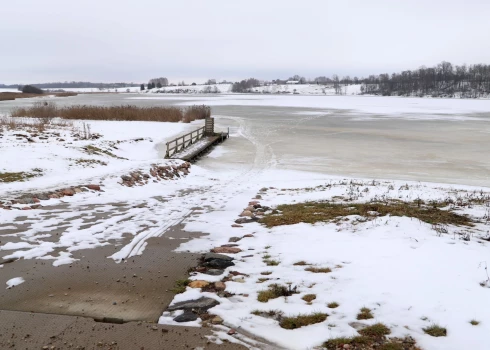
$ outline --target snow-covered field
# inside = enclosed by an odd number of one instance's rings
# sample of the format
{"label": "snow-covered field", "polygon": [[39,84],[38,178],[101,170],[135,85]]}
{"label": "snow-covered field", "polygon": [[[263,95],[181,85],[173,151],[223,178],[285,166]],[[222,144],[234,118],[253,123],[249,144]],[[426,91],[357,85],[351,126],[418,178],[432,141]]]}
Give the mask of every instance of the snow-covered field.
{"label": "snow-covered field", "polygon": [[[313,84],[282,84],[280,85],[273,85],[256,87],[251,90],[252,93],[265,94],[289,94],[312,95],[336,95],[335,89],[331,86],[324,86]],[[159,93],[182,94],[224,93],[227,94],[231,93],[232,84],[218,84],[214,85],[200,85],[178,86],[170,86],[142,91],[142,93]],[[343,86],[341,90],[343,95],[355,95],[360,94],[360,84],[352,85]]]}

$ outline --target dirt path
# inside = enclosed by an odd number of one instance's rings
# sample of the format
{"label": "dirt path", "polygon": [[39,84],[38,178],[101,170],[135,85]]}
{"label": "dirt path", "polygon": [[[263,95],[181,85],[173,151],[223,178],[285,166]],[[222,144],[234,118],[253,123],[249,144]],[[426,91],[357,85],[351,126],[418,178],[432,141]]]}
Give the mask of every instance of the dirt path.
{"label": "dirt path", "polygon": [[0,349],[22,349],[33,350],[44,349],[61,350],[70,349],[99,350],[148,350],[193,349],[222,350],[246,350],[245,346],[229,343],[224,343],[220,345],[210,342],[207,337],[212,336],[210,329],[204,328],[153,325],[139,322],[132,322],[124,324],[115,324],[99,323],[87,318],[70,316],[8,311],[0,311]]}

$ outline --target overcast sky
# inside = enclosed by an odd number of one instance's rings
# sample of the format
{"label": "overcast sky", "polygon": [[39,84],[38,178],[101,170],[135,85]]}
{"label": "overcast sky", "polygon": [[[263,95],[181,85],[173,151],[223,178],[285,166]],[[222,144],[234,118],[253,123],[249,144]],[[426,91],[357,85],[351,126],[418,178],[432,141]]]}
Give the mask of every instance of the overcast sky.
{"label": "overcast sky", "polygon": [[145,82],[154,77],[167,76],[171,81],[184,80],[188,82],[210,78],[235,80],[250,77],[266,79],[285,78],[297,74],[312,78],[322,75],[330,76],[334,74],[358,76],[416,68],[422,65],[432,66],[444,59],[456,64],[490,63],[490,0],[482,0],[278,0],[41,0],[23,0],[2,2],[0,9],[0,83],[29,83],[58,81],[129,82]]}

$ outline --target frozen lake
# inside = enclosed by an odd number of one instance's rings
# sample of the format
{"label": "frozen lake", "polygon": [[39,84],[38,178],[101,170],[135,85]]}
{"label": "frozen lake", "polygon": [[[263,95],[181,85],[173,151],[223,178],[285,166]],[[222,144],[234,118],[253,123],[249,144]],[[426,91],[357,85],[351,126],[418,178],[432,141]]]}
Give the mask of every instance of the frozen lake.
{"label": "frozen lake", "polygon": [[[94,94],[54,99],[59,105],[76,104],[95,104],[99,105],[132,104],[141,106],[206,104],[211,105],[217,129],[230,128],[232,138],[210,156],[200,161],[201,165],[218,169],[227,166],[247,167],[264,170],[268,168],[303,170],[329,174],[359,177],[410,180],[464,184],[490,187],[490,100],[421,99],[417,98],[351,96],[245,95],[189,96],[178,95]],[[0,113],[5,113],[12,107],[32,104],[32,99],[0,102]]]}

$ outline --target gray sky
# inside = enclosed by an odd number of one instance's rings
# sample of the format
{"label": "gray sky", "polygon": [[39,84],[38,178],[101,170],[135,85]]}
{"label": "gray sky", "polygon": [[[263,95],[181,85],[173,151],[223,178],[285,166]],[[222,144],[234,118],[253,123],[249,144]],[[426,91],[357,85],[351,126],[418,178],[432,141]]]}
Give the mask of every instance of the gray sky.
{"label": "gray sky", "polygon": [[490,63],[490,0],[336,0],[128,0],[23,0],[19,1],[5,1],[0,8],[0,83],[28,83],[73,80],[101,82],[124,81],[144,82],[153,77],[166,76],[172,81],[183,80],[190,82],[210,78],[235,80],[250,77],[270,79],[287,77],[296,74],[312,78],[321,75],[329,76],[333,74],[357,76],[417,68],[421,65],[431,66],[443,60],[457,64]]}

